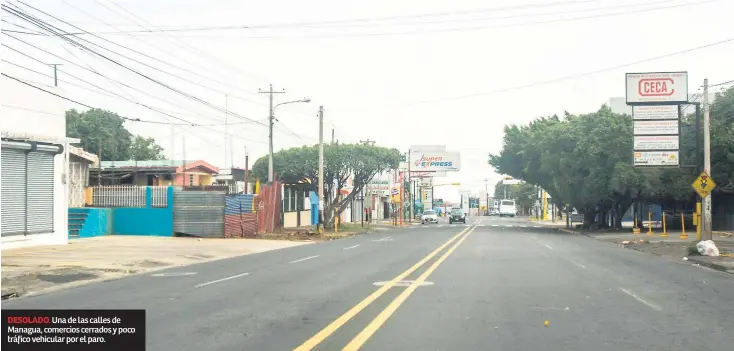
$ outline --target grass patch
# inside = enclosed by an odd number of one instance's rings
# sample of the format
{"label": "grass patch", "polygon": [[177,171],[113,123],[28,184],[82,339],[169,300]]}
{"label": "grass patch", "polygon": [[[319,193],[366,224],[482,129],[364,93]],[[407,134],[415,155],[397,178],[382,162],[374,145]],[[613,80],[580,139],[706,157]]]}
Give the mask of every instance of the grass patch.
{"label": "grass patch", "polygon": [[687,253],[689,256],[696,255],[700,255],[699,253],[695,242],[692,242],[688,244],[687,249]]}

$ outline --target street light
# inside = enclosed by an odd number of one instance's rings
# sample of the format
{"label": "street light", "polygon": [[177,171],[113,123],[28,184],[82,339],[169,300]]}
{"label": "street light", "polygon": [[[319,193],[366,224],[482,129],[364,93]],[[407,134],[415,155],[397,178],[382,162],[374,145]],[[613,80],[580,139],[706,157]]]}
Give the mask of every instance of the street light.
{"label": "street light", "polygon": [[309,103],[312,101],[306,98],[299,100],[284,102],[277,104],[274,107],[272,104],[272,93],[271,95],[271,105],[269,121],[269,145],[268,168],[268,182],[272,183],[274,178],[273,167],[273,125],[274,115],[275,109],[279,106],[287,104],[298,103]]}

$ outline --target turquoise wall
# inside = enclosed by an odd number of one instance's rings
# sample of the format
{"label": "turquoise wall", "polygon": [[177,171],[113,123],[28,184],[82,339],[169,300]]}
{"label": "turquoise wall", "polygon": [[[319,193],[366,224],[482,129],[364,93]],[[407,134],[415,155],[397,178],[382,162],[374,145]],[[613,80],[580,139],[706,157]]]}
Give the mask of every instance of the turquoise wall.
{"label": "turquoise wall", "polygon": [[112,227],[112,233],[116,235],[134,235],[157,236],[173,236],[173,187],[167,187],[168,206],[165,208],[158,208],[152,207],[152,190],[149,186],[146,190],[146,207],[142,208],[112,208],[112,216],[114,219]]}

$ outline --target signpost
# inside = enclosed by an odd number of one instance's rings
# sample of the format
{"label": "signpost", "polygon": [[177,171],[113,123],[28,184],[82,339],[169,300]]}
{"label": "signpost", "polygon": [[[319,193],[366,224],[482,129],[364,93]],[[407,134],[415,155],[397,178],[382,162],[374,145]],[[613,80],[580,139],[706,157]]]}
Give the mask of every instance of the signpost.
{"label": "signpost", "polygon": [[688,102],[688,81],[687,72],[650,72],[646,73],[626,73],[626,100],[628,105],[643,104],[675,105]]}
{"label": "signpost", "polygon": [[688,89],[687,72],[652,72],[650,73],[626,73],[626,103],[633,106],[633,164],[637,167],[680,167],[680,104],[687,103],[688,97]]}

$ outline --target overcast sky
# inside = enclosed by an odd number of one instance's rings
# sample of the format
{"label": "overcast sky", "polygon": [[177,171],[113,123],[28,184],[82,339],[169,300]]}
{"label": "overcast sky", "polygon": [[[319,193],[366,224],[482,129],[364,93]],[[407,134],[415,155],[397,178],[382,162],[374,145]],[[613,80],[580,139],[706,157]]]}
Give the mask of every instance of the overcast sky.
{"label": "overcast sky", "polygon": [[[624,72],[688,70],[691,94],[697,90],[706,76],[713,83],[734,79],[734,40],[672,56],[635,63],[734,38],[733,1],[655,0],[517,1],[479,0],[440,1],[436,0],[311,1],[161,0],[26,0],[28,4],[112,42],[89,35],[79,36],[112,51],[90,46],[101,53],[160,82],[239,116],[228,116],[235,166],[244,166],[245,146],[253,161],[267,153],[267,95],[257,93],[271,84],[287,93],[276,95],[276,103],[310,97],[312,103],[284,105],[276,110],[275,150],[318,141],[317,106],[325,106],[325,133],[330,139],[332,127],[339,142],[376,141],[378,145],[407,151],[410,145],[438,144],[461,153],[461,170],[445,178],[445,183],[460,182],[465,189],[482,190],[488,177],[490,190],[499,177],[486,163],[488,153],[501,150],[503,126],[512,123],[525,123],[537,117],[564,113],[586,113],[597,109],[611,97],[624,96]],[[79,65],[98,72],[102,77],[3,35],[1,42],[47,63],[63,63],[59,77],[68,97],[136,119],[176,123],[184,122],[124,100],[77,88],[67,83],[87,86],[66,74],[83,78],[113,93],[197,124],[224,124],[225,113],[177,93],[121,67],[68,44],[59,38],[8,33]],[[156,138],[170,156],[173,132],[175,159],[182,159],[185,136],[186,159],[202,159],[221,167],[230,166],[223,126],[187,127],[130,122],[125,125],[131,132]],[[2,60],[51,74],[51,69],[3,47]],[[3,11],[2,29],[24,31],[38,28]],[[23,79],[51,80],[3,62],[2,71]],[[76,29],[13,1],[7,1],[69,32]],[[438,187],[435,197],[457,200],[458,188]],[[174,31],[147,33],[112,33],[144,30],[141,26]],[[264,124],[246,123],[242,116]]]}

